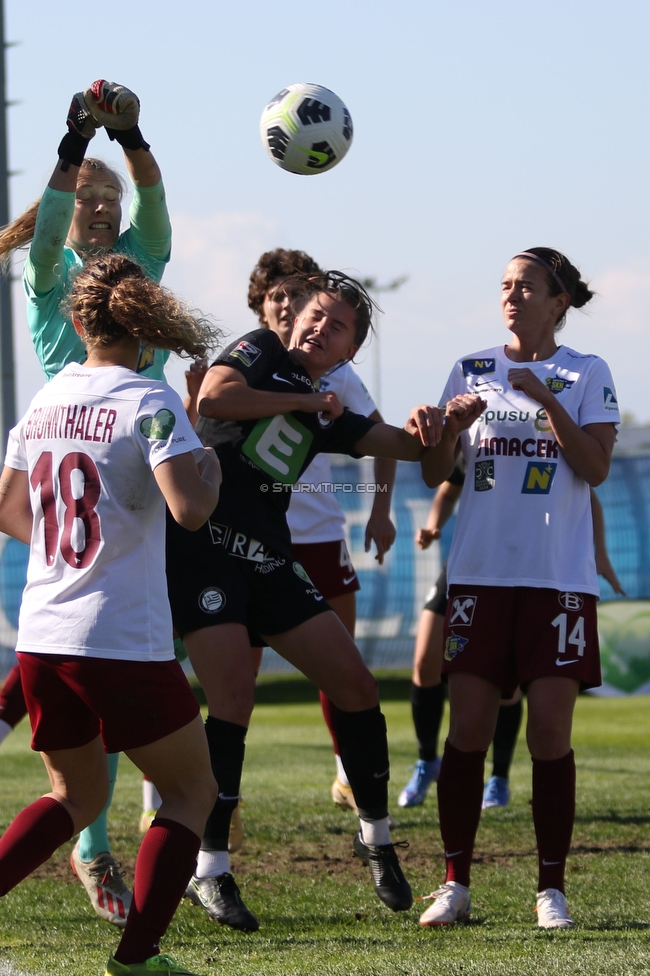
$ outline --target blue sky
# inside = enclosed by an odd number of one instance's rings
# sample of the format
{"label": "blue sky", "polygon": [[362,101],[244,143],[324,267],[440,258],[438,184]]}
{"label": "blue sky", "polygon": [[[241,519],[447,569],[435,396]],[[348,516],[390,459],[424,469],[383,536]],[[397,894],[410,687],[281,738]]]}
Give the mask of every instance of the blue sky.
{"label": "blue sky", "polygon": [[[247,277],[260,251],[277,246],[305,248],[322,264],[386,281],[406,273],[410,280],[395,294],[384,296],[381,325],[382,408],[389,421],[402,424],[412,404],[437,401],[455,358],[507,339],[498,306],[500,274],[511,255],[537,243],[560,248],[580,266],[599,294],[586,313],[572,313],[562,340],[572,347],[604,356],[613,369],[622,408],[650,423],[646,386],[650,292],[650,253],[647,182],[650,114],[647,57],[650,5],[632,0],[522,2],[331,0],[328,4],[280,5],[258,0],[239,0],[238,5],[200,0],[115,0],[106,7],[70,0],[63,6],[44,0],[5,0],[6,39],[21,43],[7,52],[8,97],[21,103],[10,109],[10,164],[21,173],[11,183],[12,216],[39,195],[53,167],[71,95],[99,76],[122,82],[138,92],[142,103],[141,126],[163,171],[175,233],[172,261],[164,282],[214,316],[233,337],[256,325],[246,305]],[[298,81],[316,82],[337,91],[350,109],[355,125],[354,144],[345,160],[330,173],[305,178],[286,174],[268,161],[257,132],[264,104],[283,86]],[[19,285],[14,299],[20,412],[42,381],[27,335]],[[119,154],[100,131],[91,152],[119,164]],[[362,376],[373,386],[373,351],[360,354]],[[171,381],[182,385],[182,368],[173,367]]]}

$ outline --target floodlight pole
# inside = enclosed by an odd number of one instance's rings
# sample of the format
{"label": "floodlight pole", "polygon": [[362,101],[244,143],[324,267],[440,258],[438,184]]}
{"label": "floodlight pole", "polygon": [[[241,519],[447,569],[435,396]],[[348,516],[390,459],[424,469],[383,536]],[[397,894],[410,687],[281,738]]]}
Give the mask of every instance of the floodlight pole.
{"label": "floodlight pole", "polygon": [[[374,398],[377,408],[381,412],[382,391],[381,384],[381,361],[380,330],[379,326],[381,313],[378,309],[375,313],[375,331],[373,343],[373,388]],[[380,293],[396,291],[408,280],[408,275],[403,275],[386,284],[378,284],[377,279],[373,277],[362,279],[361,283],[376,302]]]}
{"label": "floodlight pole", "polygon": [[[0,269],[0,449],[4,455],[9,430],[16,424],[16,402],[13,333],[11,285],[11,267]],[[0,227],[9,223],[9,207],[7,131],[7,112],[5,56],[6,47],[5,34],[4,1],[0,0],[0,191]]]}

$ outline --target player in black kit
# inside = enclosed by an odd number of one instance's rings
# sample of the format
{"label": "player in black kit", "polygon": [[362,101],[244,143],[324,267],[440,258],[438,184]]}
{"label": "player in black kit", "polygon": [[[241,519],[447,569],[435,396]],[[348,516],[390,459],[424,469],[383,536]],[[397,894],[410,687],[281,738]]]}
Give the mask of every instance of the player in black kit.
{"label": "player in black kit", "polygon": [[317,452],[340,452],[416,461],[433,450],[442,481],[452,467],[458,434],[480,414],[481,400],[466,396],[448,405],[445,425],[439,408],[416,408],[402,430],[344,410],[334,394],[317,392],[316,381],[339,364],[352,359],[371,328],[372,303],[359,284],[338,273],[304,279],[295,306],[297,316],[289,351],[269,330],[255,330],[226,349],[206,375],[199,398],[198,433],[204,444],[215,447],[224,472],[219,504],[204,529],[192,534],[168,525],[168,578],[175,625],[184,639],[195,672],[207,695],[209,710],[206,728],[219,798],[207,825],[189,895],[220,922],[241,929],[255,930],[259,923],[244,905],[229,869],[227,851],[230,816],[238,801],[247,722],[252,708],[255,674],[249,634],[271,646],[307,676],[334,701],[341,756],[359,808],[360,830],[354,841],[355,852],[369,865],[378,896],[395,912],[411,907],[411,890],[402,873],[389,833],[387,802],[389,763],[385,721],[379,706],[376,684],[348,633],[291,554],[291,539],[285,516],[292,486]]}

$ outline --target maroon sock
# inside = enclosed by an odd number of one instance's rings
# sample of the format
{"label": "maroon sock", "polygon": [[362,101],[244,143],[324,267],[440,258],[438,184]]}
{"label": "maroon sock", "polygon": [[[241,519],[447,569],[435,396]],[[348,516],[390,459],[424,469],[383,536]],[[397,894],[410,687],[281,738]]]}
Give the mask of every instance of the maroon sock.
{"label": "maroon sock", "polygon": [[136,862],[133,899],[125,930],[115,955],[116,960],[124,965],[141,963],[157,954],[160,941],[172,919],[194,870],[201,839],[190,829],[175,821],[164,818],[156,818],[147,832],[141,844]]}
{"label": "maroon sock", "polygon": [[22,687],[20,669],[19,665],[15,665],[7,677],[0,691],[0,718],[12,728],[27,714],[27,708],[24,697]]}
{"label": "maroon sock", "polygon": [[569,852],[575,816],[576,771],[573,749],[565,756],[556,760],[545,761],[533,759],[533,792],[532,811],[537,841],[539,865],[539,877],[538,892],[552,887],[564,892],[564,876],[566,860]]}
{"label": "maroon sock", "polygon": [[446,741],[438,783],[438,800],[440,827],[446,855],[446,881],[455,881],[468,887],[470,883],[470,873],[474,842],[480,819],[486,751],[461,752]]}
{"label": "maroon sock", "polygon": [[55,850],[73,836],[74,826],[71,816],[62,804],[50,797],[42,797],[22,811],[9,826],[0,840],[0,896],[4,895],[19,883],[52,855]]}
{"label": "maroon sock", "polygon": [[329,698],[320,690],[319,694],[322,712],[325,723],[330,733],[332,739],[334,752],[339,757],[340,753],[337,736],[334,711],[335,707]]}

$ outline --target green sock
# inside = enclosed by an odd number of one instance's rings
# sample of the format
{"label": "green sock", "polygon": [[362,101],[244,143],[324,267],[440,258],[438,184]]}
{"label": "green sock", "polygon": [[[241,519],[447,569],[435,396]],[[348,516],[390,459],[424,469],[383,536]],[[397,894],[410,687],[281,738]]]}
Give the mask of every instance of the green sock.
{"label": "green sock", "polygon": [[116,779],[120,753],[107,754],[107,759],[109,775],[109,793],[107,802],[103,810],[93,823],[81,831],[79,838],[79,856],[82,861],[87,862],[91,861],[101,852],[110,851],[110,843],[108,838],[107,821],[107,814],[112,801],[114,787]]}

